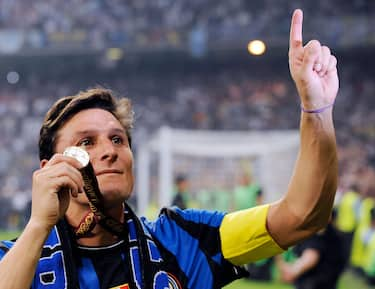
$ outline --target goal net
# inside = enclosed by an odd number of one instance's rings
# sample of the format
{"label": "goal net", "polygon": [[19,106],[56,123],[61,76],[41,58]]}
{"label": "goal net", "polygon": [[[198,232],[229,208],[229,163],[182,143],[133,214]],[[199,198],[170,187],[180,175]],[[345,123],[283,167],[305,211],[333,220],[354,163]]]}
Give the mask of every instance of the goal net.
{"label": "goal net", "polygon": [[249,131],[217,131],[174,129],[167,127],[162,127],[147,141],[141,143],[137,150],[136,171],[136,190],[137,209],[140,214],[150,215],[147,211],[154,206],[155,211],[164,206],[170,206],[175,193],[174,180],[176,176],[182,174],[188,177],[189,185],[189,193],[196,207],[229,211],[232,209],[233,190],[239,181],[239,177],[245,172],[251,174],[253,179],[262,189],[264,202],[270,202],[276,200],[286,191],[298,151],[299,143],[299,132],[295,130]]}

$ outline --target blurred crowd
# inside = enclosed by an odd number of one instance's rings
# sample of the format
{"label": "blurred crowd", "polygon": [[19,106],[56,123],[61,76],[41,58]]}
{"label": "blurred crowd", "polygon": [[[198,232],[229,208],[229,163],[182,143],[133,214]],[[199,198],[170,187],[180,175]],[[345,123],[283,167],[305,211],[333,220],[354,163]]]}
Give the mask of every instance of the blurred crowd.
{"label": "blurred crowd", "polygon": [[[163,124],[176,128],[236,130],[297,129],[299,116],[298,97],[283,60],[279,63],[274,63],[257,67],[232,65],[219,66],[211,70],[203,65],[187,70],[169,70],[163,65],[163,73],[149,72],[129,74],[118,69],[115,73],[99,69],[92,73],[84,73],[88,68],[82,67],[80,72],[67,65],[59,70],[59,74],[49,77],[39,75],[37,68],[33,74],[21,75],[21,80],[16,84],[4,84],[0,86],[0,158],[0,181],[2,188],[0,192],[1,214],[8,216],[17,215],[26,208],[30,198],[31,174],[39,166],[37,142],[40,125],[44,114],[52,102],[59,97],[71,94],[90,86],[101,84],[112,89],[122,95],[129,96],[133,101],[136,117],[134,136],[134,148],[136,153],[138,143],[143,141]],[[335,115],[339,148],[340,168],[340,191],[346,192],[354,183],[365,196],[375,197],[374,171],[375,163],[375,109],[373,70],[361,71],[362,65],[347,62],[341,71],[341,86],[335,107]],[[20,225],[22,221],[0,216],[0,229]]]}
{"label": "blurred crowd", "polygon": [[233,45],[237,42],[246,41],[252,38],[261,37],[284,43],[288,38],[289,18],[292,10],[298,7],[304,9],[309,15],[309,20],[305,22],[304,33],[308,38],[315,32],[319,32],[320,39],[338,45],[355,46],[374,42],[375,32],[373,15],[375,8],[374,2],[365,0],[349,1],[328,1],[320,0],[311,2],[307,0],[293,1],[289,0],[277,1],[252,1],[240,0],[224,1],[202,0],[159,0],[155,1],[139,0],[124,1],[118,0],[107,1],[101,0],[29,1],[0,0],[0,37],[17,42],[19,46],[39,48],[69,46],[97,49],[105,47],[134,47],[151,48],[162,47],[185,47],[193,39],[197,38],[206,43],[213,45],[229,43]]}

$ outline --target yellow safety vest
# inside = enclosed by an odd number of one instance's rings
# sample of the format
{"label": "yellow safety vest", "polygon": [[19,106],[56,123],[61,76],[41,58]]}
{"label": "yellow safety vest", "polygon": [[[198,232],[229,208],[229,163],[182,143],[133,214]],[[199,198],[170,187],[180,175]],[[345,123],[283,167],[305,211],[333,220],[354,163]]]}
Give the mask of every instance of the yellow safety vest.
{"label": "yellow safety vest", "polygon": [[358,192],[350,191],[345,193],[341,200],[341,201],[337,207],[337,217],[336,221],[337,227],[340,231],[348,233],[354,231],[356,227],[358,220],[358,216],[356,210],[356,206],[360,203],[360,198]]}

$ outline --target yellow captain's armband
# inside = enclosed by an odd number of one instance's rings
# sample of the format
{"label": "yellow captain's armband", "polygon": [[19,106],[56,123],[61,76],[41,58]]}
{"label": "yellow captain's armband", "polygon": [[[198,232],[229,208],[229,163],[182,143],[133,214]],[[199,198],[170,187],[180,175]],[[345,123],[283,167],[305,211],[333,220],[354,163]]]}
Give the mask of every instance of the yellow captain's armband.
{"label": "yellow captain's armband", "polygon": [[220,227],[220,232],[222,251],[224,258],[236,265],[242,265],[278,254],[284,251],[272,238],[269,234],[266,227],[266,219],[269,205],[264,205],[227,214],[224,218]]}

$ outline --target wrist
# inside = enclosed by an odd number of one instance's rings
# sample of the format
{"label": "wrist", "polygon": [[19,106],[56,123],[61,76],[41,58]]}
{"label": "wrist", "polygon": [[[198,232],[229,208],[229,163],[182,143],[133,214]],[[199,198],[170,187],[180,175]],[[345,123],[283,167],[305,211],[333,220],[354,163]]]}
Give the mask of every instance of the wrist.
{"label": "wrist", "polygon": [[334,103],[333,101],[332,103],[331,103],[327,105],[316,108],[308,108],[304,107],[301,103],[301,105],[300,107],[302,112],[307,113],[321,113],[333,107]]}
{"label": "wrist", "polygon": [[302,271],[302,269],[301,265],[298,261],[294,263],[292,267],[292,271],[295,278],[297,278],[301,275]]}
{"label": "wrist", "polygon": [[34,232],[41,236],[48,236],[48,235],[53,227],[53,225],[46,224],[45,222],[41,222],[38,220],[34,218],[30,218],[30,219],[25,228],[26,229]]}

